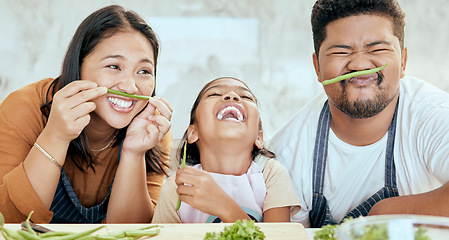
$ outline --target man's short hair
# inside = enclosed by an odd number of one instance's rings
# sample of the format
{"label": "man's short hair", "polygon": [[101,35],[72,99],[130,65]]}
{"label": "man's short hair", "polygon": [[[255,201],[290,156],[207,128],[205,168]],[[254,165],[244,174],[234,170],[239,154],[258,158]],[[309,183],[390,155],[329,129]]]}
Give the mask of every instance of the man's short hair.
{"label": "man's short hair", "polygon": [[405,20],[404,22],[405,15],[396,0],[317,0],[312,9],[311,20],[315,52],[318,56],[320,47],[326,36],[326,28],[328,24],[336,20],[352,16],[363,15],[377,15],[390,18],[393,24],[393,33],[399,40],[402,50],[404,47],[404,34]]}

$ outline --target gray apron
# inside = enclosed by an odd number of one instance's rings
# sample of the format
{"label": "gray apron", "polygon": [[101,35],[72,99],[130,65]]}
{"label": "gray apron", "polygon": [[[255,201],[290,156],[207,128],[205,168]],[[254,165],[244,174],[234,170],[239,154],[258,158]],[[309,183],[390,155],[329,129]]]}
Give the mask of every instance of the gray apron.
{"label": "gray apron", "polygon": [[[107,209],[113,181],[112,182],[107,195],[103,201],[98,205],[87,208],[82,205],[75,192],[64,170],[65,169],[61,169],[60,179],[55,193],[53,201],[50,208],[50,211],[53,211],[53,217],[50,223],[101,223],[106,217]],[[122,148],[122,144],[120,144],[118,162],[120,161],[120,157]]]}
{"label": "gray apron", "polygon": [[[312,228],[319,228],[328,224],[337,224],[331,213],[325,197],[323,194],[325,170],[327,156],[329,129],[330,129],[331,117],[328,101],[326,100],[320,114],[314,151],[313,168],[313,193],[312,208],[309,213],[310,223]],[[398,99],[393,117],[388,130],[388,134],[385,163],[385,183],[383,188],[382,188],[354,209],[345,215],[343,219],[350,217],[366,216],[374,205],[381,200],[386,198],[398,196],[398,191],[396,185],[396,178],[394,158],[393,154],[398,104],[399,100]]]}

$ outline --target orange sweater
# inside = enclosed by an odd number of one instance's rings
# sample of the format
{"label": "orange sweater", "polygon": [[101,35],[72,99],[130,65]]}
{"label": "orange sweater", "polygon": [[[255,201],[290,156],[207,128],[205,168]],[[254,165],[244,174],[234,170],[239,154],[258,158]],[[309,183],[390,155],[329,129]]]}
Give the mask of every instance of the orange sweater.
{"label": "orange sweater", "polygon": [[[39,223],[48,223],[52,218],[53,214],[43,204],[35,192],[24,171],[23,162],[37,138],[45,127],[46,119],[40,111],[40,106],[45,103],[47,90],[53,79],[48,78],[26,86],[21,89],[10,94],[0,105],[0,211],[4,216],[7,223],[16,223],[24,220],[33,209],[32,221]],[[95,166],[95,175],[90,168],[86,174],[80,171],[68,156],[65,162],[64,169],[81,203],[87,208],[101,203],[107,194],[118,165],[117,161],[119,152],[119,146],[105,150],[100,153],[98,162]],[[155,207],[165,175],[155,174],[147,174],[147,188]],[[168,163],[169,150],[172,143],[171,131],[161,142],[165,157],[164,161]]]}

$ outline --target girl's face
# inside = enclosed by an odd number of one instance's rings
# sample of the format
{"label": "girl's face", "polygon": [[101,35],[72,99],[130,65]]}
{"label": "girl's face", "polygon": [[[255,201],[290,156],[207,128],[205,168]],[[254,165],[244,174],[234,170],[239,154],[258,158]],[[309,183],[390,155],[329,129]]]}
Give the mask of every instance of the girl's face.
{"label": "girl's face", "polygon": [[201,145],[201,141],[210,143],[219,142],[226,140],[238,141],[243,143],[247,143],[252,146],[255,144],[260,147],[262,140],[262,133],[259,127],[259,113],[255,97],[247,87],[241,82],[231,78],[222,78],[211,83],[203,93],[196,110],[196,119],[195,123],[189,126],[188,136],[189,144],[198,140],[197,144]]}
{"label": "girl's face", "polygon": [[[133,30],[131,31],[118,32],[108,38],[102,40],[94,49],[91,54],[85,57],[81,66],[81,79],[96,82],[98,85],[132,94],[145,95],[150,96],[154,89],[155,84],[154,71],[154,59],[153,49],[148,39],[141,33]],[[140,112],[145,106],[148,101],[134,99],[120,96],[108,93],[93,100],[96,105],[96,109],[91,115],[91,122],[101,123],[103,122],[112,127],[118,129],[125,127],[129,124],[136,114]]]}

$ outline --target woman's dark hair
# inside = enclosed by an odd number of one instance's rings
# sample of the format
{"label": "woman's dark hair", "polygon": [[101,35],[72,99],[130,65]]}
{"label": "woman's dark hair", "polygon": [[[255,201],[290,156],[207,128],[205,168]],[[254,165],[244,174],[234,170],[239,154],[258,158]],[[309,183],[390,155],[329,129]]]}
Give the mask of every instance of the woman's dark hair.
{"label": "woman's dark hair", "polygon": [[314,47],[317,57],[322,43],[326,37],[326,26],[330,23],[336,20],[352,16],[363,15],[367,14],[370,15],[377,15],[391,18],[393,25],[393,33],[399,40],[402,50],[404,47],[404,34],[405,20],[404,22],[405,15],[396,0],[317,0],[312,9],[311,19]]}
{"label": "woman's dark hair", "polygon": [[[89,55],[102,40],[112,36],[118,32],[133,30],[140,32],[147,38],[153,49],[154,56],[154,73],[156,74],[157,59],[159,51],[159,45],[157,37],[150,26],[136,13],[132,11],[126,11],[123,7],[116,5],[112,5],[100,9],[89,15],[80,25],[77,29],[68,47],[62,67],[61,75],[53,81],[47,92],[47,96],[46,103],[41,106],[41,111],[48,120],[51,109],[52,100],[55,93],[70,83],[81,79],[80,74],[81,66],[85,57]],[[70,142],[68,152],[77,167],[82,171],[90,168],[94,169],[96,157],[89,145],[84,130],[78,137]],[[146,152],[146,157],[147,172],[165,173],[164,167],[166,164],[160,161],[164,154],[158,146]],[[114,142],[113,146],[117,146],[122,142],[126,135],[127,126],[125,128],[118,130],[117,136]],[[156,95],[154,90],[152,96]]]}
{"label": "woman's dark hair", "polygon": [[[212,84],[216,81],[224,79],[232,79],[239,82],[243,83],[249,90],[249,87],[242,81],[238,79],[231,77],[221,77],[211,81],[205,85],[199,93],[192,107],[190,114],[190,120],[189,125],[195,124],[196,120],[196,111],[199,104],[206,91],[209,87]],[[200,154],[196,143],[187,143],[186,156],[186,164],[191,165],[200,164]],[[264,147],[260,149],[254,145],[252,152],[252,160],[254,160],[258,155],[262,155],[269,158],[274,158],[275,154],[269,150]],[[177,154],[178,158],[179,163],[183,157],[183,149],[184,145],[187,140],[187,130],[186,130],[180,142]],[[259,116],[259,130],[262,131],[262,122]],[[254,97],[257,105],[258,103],[257,98]]]}

